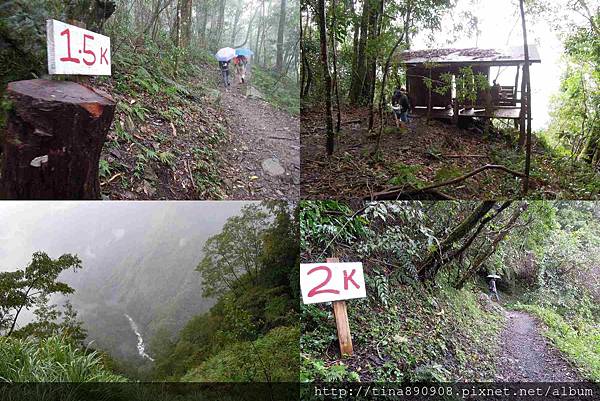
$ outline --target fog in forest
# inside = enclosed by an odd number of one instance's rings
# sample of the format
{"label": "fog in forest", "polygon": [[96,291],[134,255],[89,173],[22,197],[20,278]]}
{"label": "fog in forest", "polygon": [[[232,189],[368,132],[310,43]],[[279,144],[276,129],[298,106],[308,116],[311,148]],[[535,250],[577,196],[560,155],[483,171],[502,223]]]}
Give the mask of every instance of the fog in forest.
{"label": "fog in forest", "polygon": [[[76,254],[82,261],[83,269],[65,272],[59,278],[75,289],[75,293],[68,296],[88,332],[87,342],[120,358],[140,362],[144,359],[152,360],[142,354],[149,349],[140,343],[142,337],[147,342],[159,329],[175,335],[190,318],[207,310],[214,304],[214,300],[203,297],[200,274],[195,269],[201,258],[203,245],[210,236],[218,234],[228,217],[238,214],[246,202],[114,202],[104,203],[82,202],[4,202],[0,207],[0,271],[10,271],[25,267],[29,262],[34,251],[43,251],[54,259],[65,253]],[[30,311],[20,321],[21,325],[33,316]],[[65,299],[53,298],[54,302],[61,304]]]}

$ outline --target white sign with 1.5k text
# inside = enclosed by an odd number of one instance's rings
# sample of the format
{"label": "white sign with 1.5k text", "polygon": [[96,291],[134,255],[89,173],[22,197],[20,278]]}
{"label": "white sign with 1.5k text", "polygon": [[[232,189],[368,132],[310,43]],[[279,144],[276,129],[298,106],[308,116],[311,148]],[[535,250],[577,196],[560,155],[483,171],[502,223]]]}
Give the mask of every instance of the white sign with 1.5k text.
{"label": "white sign with 1.5k text", "polygon": [[55,20],[47,20],[47,35],[48,69],[50,74],[104,75],[111,75],[111,67],[110,38],[106,36]]}
{"label": "white sign with 1.5k text", "polygon": [[362,263],[358,262],[351,262],[349,263],[313,263],[300,265],[300,281],[303,300],[304,304],[326,302],[366,297],[366,291]]}

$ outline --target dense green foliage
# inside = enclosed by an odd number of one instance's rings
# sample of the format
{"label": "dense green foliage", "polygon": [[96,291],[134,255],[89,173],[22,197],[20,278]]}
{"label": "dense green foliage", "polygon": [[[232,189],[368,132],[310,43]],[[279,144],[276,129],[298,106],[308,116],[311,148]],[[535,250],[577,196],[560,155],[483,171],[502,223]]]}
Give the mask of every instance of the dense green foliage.
{"label": "dense green foliage", "polygon": [[209,312],[192,318],[182,330],[174,342],[165,335],[154,338],[150,345],[156,356],[155,377],[161,379],[177,380],[238,381],[268,381],[291,380],[298,375],[298,304],[296,300],[298,251],[296,219],[287,205],[274,203],[261,206],[255,205],[245,207],[241,215],[230,218],[221,232],[207,241],[205,248],[205,256],[197,269],[203,273],[204,290],[219,296],[216,304]]}
{"label": "dense green foliage", "polygon": [[27,339],[16,339],[9,337],[0,337],[0,382],[76,382],[80,383],[91,382],[123,382],[125,379],[112,373],[104,367],[102,360],[99,354],[78,349],[67,339],[59,337],[51,337],[39,340]]}
{"label": "dense green foliage", "polygon": [[565,46],[566,52],[564,58],[565,68],[561,81],[560,92],[554,97],[553,120],[548,133],[555,143],[561,146],[570,157],[597,167],[600,162],[600,32],[598,28],[600,24],[600,9],[596,8],[595,14],[589,13],[589,25],[569,27],[569,33],[565,34]]}
{"label": "dense green foliage", "polygon": [[76,270],[81,268],[81,260],[76,256],[65,254],[56,259],[52,259],[44,252],[37,252],[32,255],[32,260],[25,268],[10,272],[0,272],[0,335],[10,335],[14,333],[20,313],[25,310],[35,306],[39,308],[37,316],[38,321],[20,329],[21,333],[52,332],[56,333],[60,329],[71,331],[80,341],[82,334],[76,322],[76,313],[69,307],[66,313],[64,322],[60,323],[53,322],[59,318],[62,312],[57,312],[54,307],[47,306],[49,296],[56,294],[70,294],[75,291],[67,284],[58,280],[60,273],[70,269]]}
{"label": "dense green foliage", "polygon": [[230,381],[255,382],[292,382],[298,380],[298,348],[297,344],[300,334],[299,327],[279,327],[272,330],[265,335],[252,342],[240,342],[226,348],[204,362],[200,366],[189,371],[181,380],[185,381],[216,382]]}

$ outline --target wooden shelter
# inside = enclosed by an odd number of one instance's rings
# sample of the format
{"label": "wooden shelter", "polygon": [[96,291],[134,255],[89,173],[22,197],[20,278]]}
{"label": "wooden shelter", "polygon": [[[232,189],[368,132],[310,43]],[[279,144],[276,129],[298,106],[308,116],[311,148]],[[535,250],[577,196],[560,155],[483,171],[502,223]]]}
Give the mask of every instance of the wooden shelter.
{"label": "wooden shelter", "polygon": [[[525,63],[524,50],[522,46],[502,50],[473,48],[463,49],[433,49],[401,52],[399,57],[406,70],[407,84],[407,91],[413,107],[412,112],[418,115],[428,114],[432,118],[453,118],[456,111],[459,116],[508,119],[519,120],[521,112],[521,95],[519,79],[522,67]],[[474,75],[481,74],[489,80],[491,67],[512,67],[516,69],[514,86],[493,86],[487,90],[478,90],[474,101],[461,103],[455,98],[457,78],[464,67],[470,67]],[[529,45],[529,64],[541,63],[536,45]],[[450,87],[441,94],[439,82],[445,82],[444,88]],[[452,76],[452,84],[448,85],[448,76]],[[431,89],[426,83],[431,80]],[[439,89],[436,93],[436,83]]]}

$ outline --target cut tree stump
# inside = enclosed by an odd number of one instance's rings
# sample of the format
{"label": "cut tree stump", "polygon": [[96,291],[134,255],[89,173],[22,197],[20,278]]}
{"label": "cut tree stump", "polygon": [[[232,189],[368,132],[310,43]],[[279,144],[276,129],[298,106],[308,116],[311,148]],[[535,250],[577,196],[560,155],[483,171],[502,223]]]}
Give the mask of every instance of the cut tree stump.
{"label": "cut tree stump", "polygon": [[116,104],[108,94],[73,82],[35,79],[8,83],[7,91],[8,98],[12,105],[9,112],[3,142],[3,154],[0,181],[0,198],[7,199],[99,199],[101,195],[98,175],[100,154],[113,118]]}

